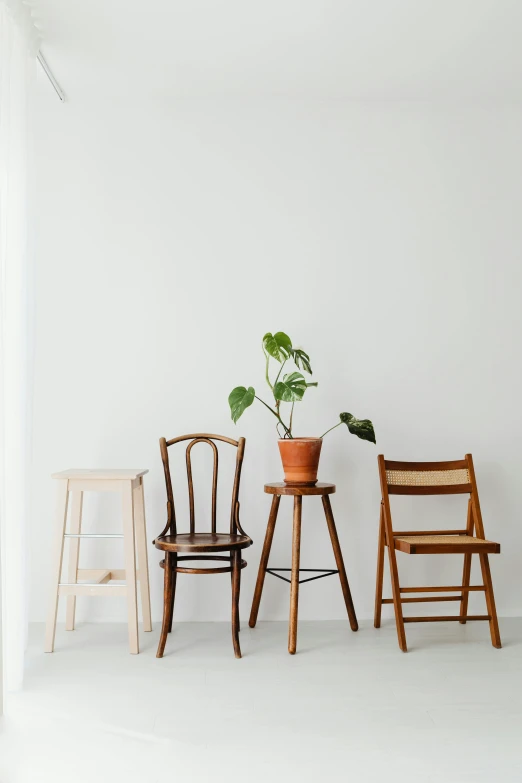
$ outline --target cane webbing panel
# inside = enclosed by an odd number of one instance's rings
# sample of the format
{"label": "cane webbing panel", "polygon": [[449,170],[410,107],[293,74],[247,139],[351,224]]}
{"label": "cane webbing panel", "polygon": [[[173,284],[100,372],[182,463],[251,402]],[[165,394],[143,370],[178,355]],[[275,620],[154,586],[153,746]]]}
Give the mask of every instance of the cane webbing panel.
{"label": "cane webbing panel", "polygon": [[495,543],[488,540],[466,535],[432,535],[420,536],[398,536],[394,541],[401,541],[415,545],[423,544],[446,545],[450,546],[457,545],[471,546],[479,544],[491,544]]}
{"label": "cane webbing panel", "polygon": [[467,535],[428,535],[424,536],[420,535],[416,536],[401,535],[394,538],[394,548],[408,554],[434,554],[447,552],[460,553],[500,553],[500,545],[495,542]]}
{"label": "cane webbing panel", "polygon": [[470,484],[470,478],[468,469],[459,469],[455,470],[428,470],[418,471],[396,470],[386,470],[386,475],[388,486],[449,486]]}

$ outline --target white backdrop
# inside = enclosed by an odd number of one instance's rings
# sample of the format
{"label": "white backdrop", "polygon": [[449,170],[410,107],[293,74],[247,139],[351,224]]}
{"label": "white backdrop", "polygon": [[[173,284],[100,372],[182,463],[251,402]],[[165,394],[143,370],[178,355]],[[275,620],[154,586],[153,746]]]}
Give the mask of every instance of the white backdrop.
{"label": "white backdrop", "polygon": [[[272,417],[256,403],[234,427],[226,400],[231,388],[244,383],[264,392],[261,338],[265,331],[284,330],[309,353],[319,389],[311,390],[296,415],[298,435],[320,435],[344,410],[374,420],[377,448],[337,429],[324,441],[320,478],[339,485],[333,504],[358,617],[372,616],[379,498],[376,458],[379,452],[396,459],[438,460],[474,454],[487,536],[502,541],[503,555],[491,559],[500,615],[522,614],[520,491],[522,432],[520,346],[522,110],[510,107],[274,100],[240,101],[112,102],[61,105],[45,95],[39,107],[37,126],[38,185],[37,330],[34,422],[31,619],[44,620],[53,529],[54,486],[49,473],[69,467],[149,467],[145,488],[150,541],[165,523],[165,494],[157,438],[200,430],[247,437],[247,448],[241,495],[243,524],[256,543],[248,553],[241,602],[246,622],[270,503],[262,483],[282,478]],[[226,577],[180,577],[175,617],[181,620],[228,619],[230,583]],[[418,512],[426,508],[425,526],[463,521],[464,498],[400,500],[395,506],[401,528],[423,524]],[[319,501],[310,499],[304,510],[302,567],[328,568],[334,563]],[[398,556],[405,584],[455,582],[461,576],[461,558],[431,558]],[[345,617],[340,587],[335,576],[301,588],[300,618]],[[289,593],[281,581],[267,577],[260,619],[286,619]],[[120,600],[83,599],[78,602],[80,620],[125,620],[125,608]],[[289,566],[291,505],[283,500],[270,565]],[[117,509],[106,500],[88,499],[85,520],[90,529],[118,529]],[[123,567],[117,542],[87,543],[83,563]],[[160,618],[162,579],[158,552],[150,545],[153,615]]]}

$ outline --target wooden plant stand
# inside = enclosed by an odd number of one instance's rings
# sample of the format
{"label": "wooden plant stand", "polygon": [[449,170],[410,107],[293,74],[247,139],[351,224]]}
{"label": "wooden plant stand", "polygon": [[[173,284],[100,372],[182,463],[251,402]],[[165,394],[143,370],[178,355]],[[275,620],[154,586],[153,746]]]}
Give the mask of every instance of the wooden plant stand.
{"label": "wooden plant stand", "polygon": [[[329,497],[337,490],[334,484],[318,483],[313,486],[291,486],[282,482],[266,484],[264,488],[265,493],[273,495],[272,503],[260,563],[249,622],[251,628],[255,627],[256,623],[264,584],[265,574],[269,573],[290,583],[290,612],[288,650],[290,654],[296,654],[299,584],[338,573],[340,580],[351,629],[357,631],[358,625],[345,568]],[[300,569],[300,558],[302,497],[312,495],[321,496],[336,563],[338,569]],[[292,551],[292,568],[280,569],[268,568],[268,564],[280,501],[282,495],[294,496]],[[299,579],[300,572],[317,572],[318,576]],[[278,572],[291,572],[291,579],[286,578]]]}

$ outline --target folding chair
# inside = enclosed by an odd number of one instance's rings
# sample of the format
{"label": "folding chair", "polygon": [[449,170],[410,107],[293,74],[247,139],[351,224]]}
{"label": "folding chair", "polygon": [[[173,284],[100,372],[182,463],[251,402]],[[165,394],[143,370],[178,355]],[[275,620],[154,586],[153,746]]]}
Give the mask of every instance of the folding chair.
{"label": "folding chair", "polygon": [[[501,644],[488,555],[500,552],[500,545],[485,539],[472,457],[469,453],[463,460],[444,462],[409,462],[385,460],[383,455],[378,456],[379,473],[382,491],[378,551],[374,627],[380,628],[382,604],[393,603],[400,649],[407,653],[405,623],[444,621],[458,621],[462,624],[469,620],[489,620],[492,645],[501,649]],[[397,532],[393,530],[389,496],[393,494],[408,495],[432,495],[469,493],[467,521],[466,528],[455,530],[405,531]],[[464,555],[462,586],[400,587],[396,551],[412,554],[439,554],[456,553]],[[435,601],[460,601],[460,614],[455,616],[403,616],[403,604]],[[470,591],[484,591],[488,613],[484,615],[467,615],[468,599]],[[385,546],[388,550],[393,598],[382,599]],[[479,554],[483,585],[470,586],[471,559],[474,553]],[[436,593],[459,592],[458,596],[438,596],[404,597],[408,593]]]}

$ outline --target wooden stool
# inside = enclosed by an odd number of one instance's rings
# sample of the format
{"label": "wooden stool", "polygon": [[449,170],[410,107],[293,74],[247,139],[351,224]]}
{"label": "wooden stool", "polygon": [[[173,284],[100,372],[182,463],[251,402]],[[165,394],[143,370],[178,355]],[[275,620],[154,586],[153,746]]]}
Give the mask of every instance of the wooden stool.
{"label": "wooden stool", "polygon": [[[53,474],[51,478],[58,479],[57,514],[57,524],[51,598],[46,628],[45,652],[53,652],[59,596],[67,595],[66,630],[74,630],[76,595],[117,595],[127,597],[130,653],[135,654],[139,653],[136,579],[140,584],[144,631],[152,631],[149,586],[143,482],[143,477],[149,470],[124,470],[69,470]],[[120,492],[122,498],[123,534],[81,533],[83,495],[84,491],[109,492]],[[78,569],[80,540],[94,538],[124,538],[125,570]],[[65,537],[71,540],[70,546],[67,581],[61,582],[62,563]],[[71,512],[70,533],[65,533],[70,492],[71,494]],[[111,580],[124,580],[126,584],[110,584]],[[77,579],[83,577],[89,581],[80,584]],[[136,553],[139,561],[139,573],[136,569]]]}
{"label": "wooden stool", "polygon": [[[358,626],[356,617],[330,502],[328,496],[336,491],[335,485],[327,483],[318,483],[313,486],[293,486],[282,483],[265,484],[264,491],[274,496],[269,517],[260,563],[249,623],[250,627],[255,627],[264,584],[265,573],[269,573],[290,583],[290,614],[288,652],[295,655],[296,650],[299,584],[338,573],[341,584],[351,629],[357,632]],[[300,555],[302,496],[317,495],[321,496],[336,562],[337,570],[329,569],[300,569]],[[276,523],[281,495],[290,495],[294,497],[292,554],[292,569],[271,569],[267,568]],[[321,575],[301,580],[299,578],[300,571],[319,572]],[[291,571],[291,580],[279,575],[277,571]]]}

